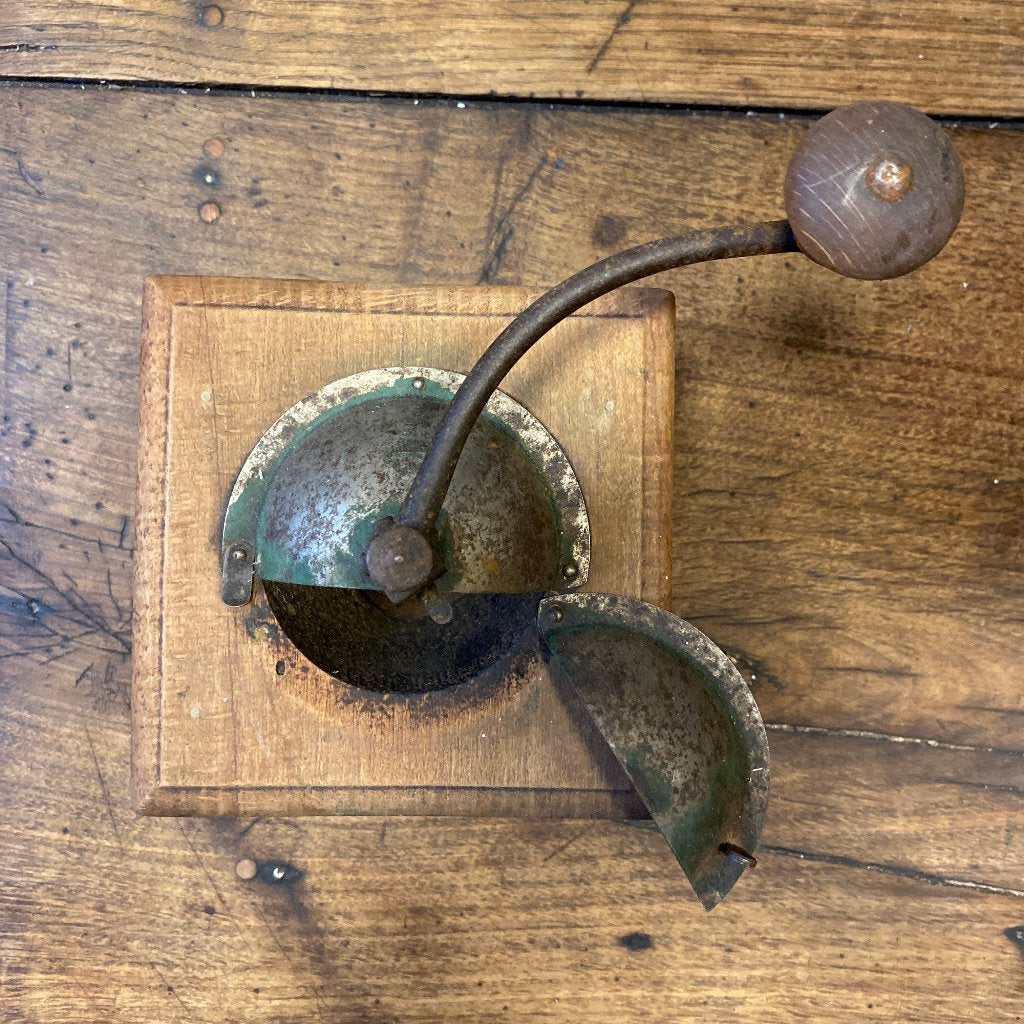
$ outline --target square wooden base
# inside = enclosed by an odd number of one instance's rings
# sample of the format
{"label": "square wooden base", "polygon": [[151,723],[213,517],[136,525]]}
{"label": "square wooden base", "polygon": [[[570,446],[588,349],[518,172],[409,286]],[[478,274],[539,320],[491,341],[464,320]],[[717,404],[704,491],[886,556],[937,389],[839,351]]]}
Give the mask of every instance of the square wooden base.
{"label": "square wooden base", "polygon": [[[450,698],[340,700],[337,684],[302,656],[278,628],[260,591],[248,607],[228,608],[219,599],[219,536],[224,504],[235,474],[262,433],[291,405],[333,379],[376,366],[421,365],[465,372],[504,325],[535,296],[524,289],[455,287],[379,288],[245,279],[159,278],[147,281],[141,377],[141,416],[133,702],[133,789],[136,806],[145,813],[184,815],[295,815],[309,813],[376,813],[588,817],[642,816],[643,808],[603,742],[539,660],[481,702]],[[537,416],[563,445],[581,481],[591,521],[594,560],[586,590],[616,592],[663,604],[669,600],[674,305],[669,292],[629,288],[595,303],[560,325],[518,364],[502,387]]]}

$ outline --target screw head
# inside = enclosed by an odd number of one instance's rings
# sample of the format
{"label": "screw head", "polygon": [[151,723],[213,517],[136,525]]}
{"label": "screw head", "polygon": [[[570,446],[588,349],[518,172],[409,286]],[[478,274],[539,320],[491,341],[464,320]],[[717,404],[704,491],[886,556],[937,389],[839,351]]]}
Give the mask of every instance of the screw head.
{"label": "screw head", "polygon": [[905,197],[912,187],[914,178],[912,165],[898,158],[884,157],[868,168],[866,173],[869,188],[882,199],[888,202],[896,202]]}

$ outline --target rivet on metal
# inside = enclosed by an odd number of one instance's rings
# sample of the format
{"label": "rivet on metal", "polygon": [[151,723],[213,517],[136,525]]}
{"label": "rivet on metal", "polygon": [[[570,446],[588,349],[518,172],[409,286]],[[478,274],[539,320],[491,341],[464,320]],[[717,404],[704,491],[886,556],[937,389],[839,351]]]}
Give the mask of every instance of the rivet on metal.
{"label": "rivet on metal", "polygon": [[438,625],[447,625],[452,621],[454,612],[450,602],[436,591],[431,589],[423,596],[423,604],[430,618]]}
{"label": "rivet on metal", "polygon": [[565,617],[565,611],[561,606],[555,605],[550,608],[548,613],[550,621],[555,623],[559,623],[563,621]]}
{"label": "rivet on metal", "polygon": [[229,605],[238,606],[246,604],[252,599],[254,554],[251,547],[244,543],[235,543],[228,546],[224,552],[221,576],[221,598]]}
{"label": "rivet on metal", "polygon": [[563,577],[567,580],[573,580],[577,578],[578,574],[578,568],[574,562],[568,562],[563,565],[562,572]]}
{"label": "rivet on metal", "polygon": [[412,387],[417,390],[422,390],[425,386],[425,381],[423,377],[417,377],[412,380]]}

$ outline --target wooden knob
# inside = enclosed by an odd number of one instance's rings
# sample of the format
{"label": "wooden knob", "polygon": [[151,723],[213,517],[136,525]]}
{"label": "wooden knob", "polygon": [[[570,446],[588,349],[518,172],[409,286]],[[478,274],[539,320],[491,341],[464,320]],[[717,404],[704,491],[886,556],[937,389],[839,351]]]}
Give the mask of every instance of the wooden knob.
{"label": "wooden knob", "polygon": [[789,163],[784,188],[785,209],[799,247],[810,259],[845,276],[862,279],[887,279],[910,273],[941,251],[959,222],[964,202],[964,180],[961,162],[946,133],[927,116],[911,107],[887,101],[861,101],[834,111],[813,124]]}

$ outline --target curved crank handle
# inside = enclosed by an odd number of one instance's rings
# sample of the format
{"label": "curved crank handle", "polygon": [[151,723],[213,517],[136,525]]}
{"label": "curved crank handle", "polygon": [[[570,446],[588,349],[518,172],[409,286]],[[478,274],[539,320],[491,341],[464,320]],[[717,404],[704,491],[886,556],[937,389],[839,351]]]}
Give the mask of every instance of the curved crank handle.
{"label": "curved crank handle", "polygon": [[503,330],[474,365],[443,416],[394,524],[384,524],[365,552],[368,573],[379,589],[402,597],[422,592],[437,575],[437,545],[433,529],[467,438],[487,402],[514,364],[557,323],[605,293],[658,272],[709,260],[800,251],[822,266],[856,279],[883,279],[903,275],[921,266],[940,251],[957,227],[964,203],[964,177],[959,158],[943,129],[918,110],[888,101],[861,101],[828,114],[811,127],[789,163],[783,196],[788,220],[691,232],[645,243],[611,256],[575,274],[541,296]]}

